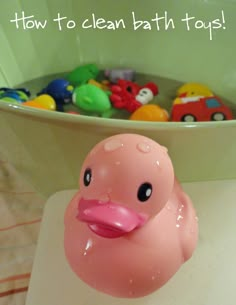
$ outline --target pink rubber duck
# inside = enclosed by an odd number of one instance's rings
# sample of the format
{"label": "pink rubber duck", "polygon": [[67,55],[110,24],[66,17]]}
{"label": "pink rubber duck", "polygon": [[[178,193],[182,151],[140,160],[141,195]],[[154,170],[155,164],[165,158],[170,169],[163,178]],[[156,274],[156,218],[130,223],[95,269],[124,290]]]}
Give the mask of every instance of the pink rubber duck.
{"label": "pink rubber duck", "polygon": [[85,283],[101,292],[117,297],[126,298],[135,298],[147,295],[160,288],[176,273],[183,263],[191,257],[196,246],[198,238],[198,222],[191,200],[184,192],[175,177],[173,167],[166,148],[146,137],[135,134],[121,134],[106,139],[96,145],[88,155],[83,164],[79,181],[80,189],[69,204],[65,214],[65,228],[64,243],[66,257],[72,269]]}

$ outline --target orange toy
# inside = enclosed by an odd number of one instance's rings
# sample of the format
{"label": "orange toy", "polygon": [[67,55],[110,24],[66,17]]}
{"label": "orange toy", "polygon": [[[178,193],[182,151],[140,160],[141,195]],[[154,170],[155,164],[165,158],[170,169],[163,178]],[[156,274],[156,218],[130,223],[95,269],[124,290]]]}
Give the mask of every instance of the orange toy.
{"label": "orange toy", "polygon": [[99,88],[105,91],[108,91],[109,89],[109,82],[105,80],[100,83],[93,79],[90,79],[88,82],[88,83],[98,87]]}
{"label": "orange toy", "polygon": [[37,101],[31,100],[33,101],[29,101],[22,103],[23,106],[27,106],[35,108],[42,109],[46,110],[47,108],[44,107],[36,102]]}
{"label": "orange toy", "polygon": [[164,122],[168,121],[169,117],[169,116],[168,112],[164,109],[157,105],[151,104],[146,104],[148,105],[144,105],[139,108],[131,115],[129,119],[131,120],[142,121],[151,121]]}

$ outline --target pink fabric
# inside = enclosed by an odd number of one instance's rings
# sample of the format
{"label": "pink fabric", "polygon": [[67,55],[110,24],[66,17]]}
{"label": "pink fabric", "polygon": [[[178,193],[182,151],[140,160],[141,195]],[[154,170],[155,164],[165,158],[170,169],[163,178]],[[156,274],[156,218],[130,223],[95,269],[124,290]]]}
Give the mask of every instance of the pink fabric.
{"label": "pink fabric", "polygon": [[34,188],[30,184],[26,182],[4,156],[0,155],[0,305],[21,305],[25,304],[26,295],[28,288],[37,241],[45,199],[35,192]]}

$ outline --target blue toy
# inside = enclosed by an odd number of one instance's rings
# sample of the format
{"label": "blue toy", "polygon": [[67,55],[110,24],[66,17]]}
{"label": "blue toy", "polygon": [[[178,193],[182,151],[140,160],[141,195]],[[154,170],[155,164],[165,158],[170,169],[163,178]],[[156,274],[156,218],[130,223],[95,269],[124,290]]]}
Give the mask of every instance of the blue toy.
{"label": "blue toy", "polygon": [[3,87],[4,88],[0,88],[0,99],[9,102],[14,102],[12,103],[18,102],[20,103],[25,102],[29,99],[30,95],[31,95],[29,90],[25,89],[26,88],[21,88],[15,89]]}
{"label": "blue toy", "polygon": [[46,94],[47,94],[54,98],[54,99],[56,103],[56,110],[59,111],[63,112],[64,110],[64,105],[72,102],[72,97],[73,89],[74,89],[67,80],[63,79],[56,79],[52,81],[37,95]]}

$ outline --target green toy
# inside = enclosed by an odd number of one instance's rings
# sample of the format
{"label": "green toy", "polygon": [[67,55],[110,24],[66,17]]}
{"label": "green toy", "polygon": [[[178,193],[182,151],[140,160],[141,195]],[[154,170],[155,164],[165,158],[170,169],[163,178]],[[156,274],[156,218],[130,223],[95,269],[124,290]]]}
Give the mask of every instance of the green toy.
{"label": "green toy", "polygon": [[5,98],[0,98],[1,101],[3,101],[13,104],[17,104],[18,105],[21,103],[12,98],[8,97],[3,97]]}
{"label": "green toy", "polygon": [[85,84],[91,79],[96,79],[99,73],[99,71],[98,67],[94,64],[87,64],[78,67],[68,74],[66,78],[70,83],[71,84],[76,87],[77,86],[84,84]]}
{"label": "green toy", "polygon": [[86,113],[97,116],[97,115],[102,117],[107,118],[111,117],[115,112],[115,110],[112,106],[109,99],[109,94],[105,92],[101,89],[96,86],[89,84],[85,84],[76,88],[74,91],[72,99],[73,103],[81,110],[82,110]]}

